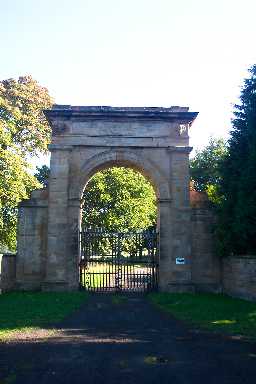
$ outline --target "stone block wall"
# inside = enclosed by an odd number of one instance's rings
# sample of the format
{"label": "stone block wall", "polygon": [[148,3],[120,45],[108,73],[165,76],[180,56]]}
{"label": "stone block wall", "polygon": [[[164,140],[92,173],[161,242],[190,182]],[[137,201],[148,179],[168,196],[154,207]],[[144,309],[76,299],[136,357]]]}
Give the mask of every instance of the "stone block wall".
{"label": "stone block wall", "polygon": [[222,278],[223,292],[229,295],[240,298],[251,300],[256,300],[256,256],[242,256],[238,257],[232,256],[234,257],[223,258],[222,263]]}
{"label": "stone block wall", "polygon": [[17,257],[16,268],[16,289],[21,290],[41,290],[41,284],[45,276],[46,260],[47,238],[48,203],[48,193],[47,189],[42,189],[33,191],[30,199],[22,201],[19,206],[18,227],[17,231],[18,237]]}
{"label": "stone block wall", "polygon": [[191,232],[192,240],[191,238],[192,249],[191,251],[192,255],[191,259],[192,265],[192,282],[194,285],[196,291],[221,292],[221,281],[220,260],[216,253],[214,243],[214,230],[215,218],[213,212],[210,208],[208,199],[206,193],[190,191],[191,215]]}
{"label": "stone block wall", "polygon": [[14,254],[4,254],[0,256],[0,291],[2,292],[6,292],[11,291],[15,289],[16,277],[16,255]]}

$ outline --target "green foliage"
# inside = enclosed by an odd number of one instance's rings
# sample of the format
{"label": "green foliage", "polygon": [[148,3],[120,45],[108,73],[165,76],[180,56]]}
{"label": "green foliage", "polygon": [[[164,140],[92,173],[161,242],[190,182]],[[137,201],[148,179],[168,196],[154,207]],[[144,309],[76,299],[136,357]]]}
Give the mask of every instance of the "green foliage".
{"label": "green foliage", "polygon": [[45,187],[49,186],[48,185],[49,178],[50,174],[50,169],[47,165],[43,165],[40,167],[36,166],[36,171],[37,171],[34,175],[37,180]]}
{"label": "green foliage", "polygon": [[15,151],[19,150],[26,158],[29,155],[37,155],[38,153],[47,151],[47,145],[50,141],[50,128],[42,112],[43,109],[50,108],[52,104],[52,100],[50,97],[46,88],[42,87],[29,75],[24,77],[19,77],[18,81],[11,79],[0,81],[0,118],[1,124],[0,128],[1,146],[15,147]]}
{"label": "green foliage", "polygon": [[244,81],[244,85],[241,91],[240,104],[235,106],[233,126],[228,144],[228,155],[223,163],[221,171],[222,178],[221,189],[220,191],[223,197],[223,202],[221,208],[219,235],[221,242],[223,254],[256,254],[256,64],[249,71],[251,76]]}
{"label": "green foliage", "polygon": [[18,293],[7,293],[0,296],[0,305],[1,309],[0,314],[0,340],[6,337],[10,337],[17,331],[22,332],[41,327],[60,321],[80,306],[89,296],[84,292],[78,292],[72,293],[68,292],[62,293],[30,293],[20,292]]}
{"label": "green foliage", "polygon": [[13,79],[4,80],[0,82],[0,247],[7,247],[14,251],[16,244],[16,235],[17,205],[23,199],[28,198],[30,192],[34,189],[40,187],[39,183],[31,173],[28,161],[30,157],[46,151],[47,145],[50,138],[50,128],[43,115],[42,110],[51,106],[52,102],[47,90],[39,85],[29,76],[27,77],[20,77],[17,81]]}
{"label": "green foliage", "polygon": [[[17,206],[18,202],[22,199],[22,193],[19,193],[19,190],[13,190],[13,192],[9,194],[10,198],[6,198],[4,201],[5,194],[4,192],[1,197],[0,220],[0,248],[9,250],[14,251],[16,247],[16,236],[17,214]],[[32,175],[26,179],[23,177],[25,173],[24,171],[20,178],[15,180],[15,184],[20,190],[24,192],[24,182],[26,182],[26,192],[23,196],[26,198],[31,190],[36,188],[39,186],[34,179]],[[14,170],[9,170],[12,172]],[[2,181],[0,178],[0,183]],[[16,203],[13,201],[16,200]],[[10,176],[13,177],[13,175]]]}
{"label": "green foliage", "polygon": [[256,338],[256,303],[249,302],[244,300],[237,299],[222,295],[198,293],[197,294],[181,293],[174,294],[164,293],[153,293],[148,296],[154,303],[164,310],[174,315],[180,319],[205,328],[215,331],[219,331],[232,334],[238,334],[251,337]]}
{"label": "green foliage", "polygon": [[29,165],[20,155],[13,152],[11,148],[3,149],[0,148],[0,247],[6,246],[9,250],[15,250],[16,244],[16,234],[17,212],[17,204],[23,199],[27,198],[30,192],[34,189],[40,187],[40,185],[34,177],[29,172]]}
{"label": "green foliage", "polygon": [[87,227],[103,227],[107,230],[114,231],[125,231],[143,229],[153,226],[156,222],[156,197],[152,185],[139,173],[127,168],[119,167],[115,167],[96,173],[89,181],[84,192],[83,197],[84,202],[82,224]]}
{"label": "green foliage", "polygon": [[221,201],[221,197],[219,194],[219,186],[221,182],[221,166],[224,159],[227,155],[227,146],[224,140],[220,138],[218,139],[210,138],[209,144],[205,148],[201,150],[196,152],[195,156],[190,161],[190,171],[191,177],[194,183],[194,187],[196,191],[203,192],[207,192],[209,199],[215,204],[219,204]]}

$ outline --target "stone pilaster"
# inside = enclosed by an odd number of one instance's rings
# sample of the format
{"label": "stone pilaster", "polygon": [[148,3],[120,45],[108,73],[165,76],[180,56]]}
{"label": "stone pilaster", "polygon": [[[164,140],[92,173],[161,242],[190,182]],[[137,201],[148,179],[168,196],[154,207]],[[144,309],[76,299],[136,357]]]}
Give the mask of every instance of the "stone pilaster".
{"label": "stone pilaster", "polygon": [[67,276],[68,284],[70,289],[74,290],[78,289],[79,283],[79,268],[80,246],[80,242],[79,235],[81,223],[82,208],[80,199],[69,199],[68,204],[68,226],[70,233],[69,241],[67,245],[66,253],[67,253],[66,259],[67,265]]}
{"label": "stone pilaster", "polygon": [[[160,254],[161,262],[160,273],[162,277],[162,283],[160,283],[160,289],[167,291],[193,291],[193,286],[191,280],[191,213],[189,201],[189,161],[188,156],[191,148],[187,147],[170,148],[170,175],[171,197],[171,202],[160,208],[160,213],[161,221],[165,210],[168,210],[169,219],[167,223],[168,227],[166,235],[167,235],[166,247],[168,250],[168,260],[162,260],[160,247]],[[163,238],[161,233],[160,238]]]}
{"label": "stone pilaster", "polygon": [[171,199],[158,199],[158,205],[159,227],[159,287],[160,291],[166,291],[169,282],[171,278],[172,268],[172,262],[173,256],[172,252],[173,248],[173,241],[174,241],[172,232],[171,219],[170,215],[171,211]]}
{"label": "stone pilaster", "polygon": [[69,290],[67,267],[68,267],[67,258],[69,255],[68,250],[72,241],[72,232],[69,226],[68,213],[68,199],[69,177],[69,160],[71,147],[64,147],[61,149],[52,150],[51,156],[49,188],[48,224],[48,243],[46,269],[46,277],[43,286],[43,290]]}

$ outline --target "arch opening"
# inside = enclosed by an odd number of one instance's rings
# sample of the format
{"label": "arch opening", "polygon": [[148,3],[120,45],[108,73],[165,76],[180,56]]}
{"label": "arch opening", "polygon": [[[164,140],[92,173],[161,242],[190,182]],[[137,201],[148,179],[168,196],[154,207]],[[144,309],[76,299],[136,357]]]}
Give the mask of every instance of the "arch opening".
{"label": "arch opening", "polygon": [[102,161],[89,168],[88,164],[85,164],[83,168],[82,168],[80,184],[80,196],[82,197],[83,193],[86,188],[88,183],[93,176],[99,172],[110,169],[115,168],[123,168],[132,170],[136,173],[138,173],[144,177],[150,184],[154,190],[157,199],[160,198],[160,189],[158,185],[158,181],[156,177],[154,177],[156,172],[150,170],[138,161],[138,159],[131,160],[127,158],[128,159],[114,159]]}
{"label": "arch opening", "polygon": [[80,220],[80,284],[82,288],[94,291],[147,291],[156,289],[157,285],[158,246],[157,217],[157,197],[151,181],[139,172],[137,167],[130,167],[126,162],[119,163],[115,162],[102,165],[89,174],[82,196],[82,204]]}

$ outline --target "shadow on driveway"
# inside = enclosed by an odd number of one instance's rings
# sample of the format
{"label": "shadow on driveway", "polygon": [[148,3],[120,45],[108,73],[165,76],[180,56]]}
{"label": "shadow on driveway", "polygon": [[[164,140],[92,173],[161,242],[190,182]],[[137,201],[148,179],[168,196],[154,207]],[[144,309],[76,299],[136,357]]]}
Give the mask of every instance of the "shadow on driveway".
{"label": "shadow on driveway", "polygon": [[56,332],[48,338],[38,338],[0,344],[0,384],[7,384],[75,384],[79,383],[94,384],[138,384],[197,384],[201,383],[212,384],[254,384],[256,380],[256,345],[245,341],[233,340],[227,336],[222,336],[187,328],[169,315],[162,313],[151,305],[144,296],[130,296],[116,303],[111,295],[91,295],[86,304],[71,317],[60,324]]}

